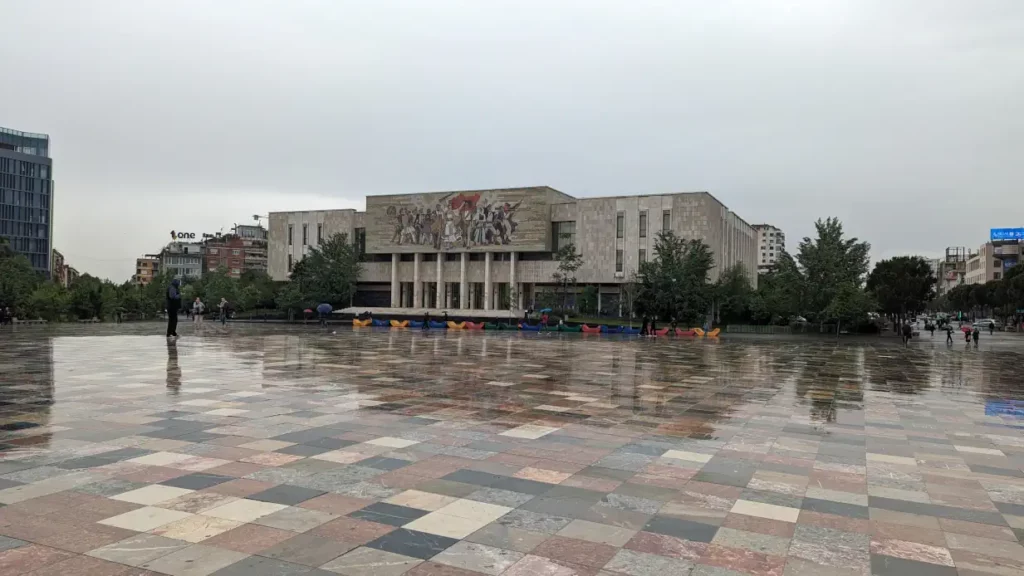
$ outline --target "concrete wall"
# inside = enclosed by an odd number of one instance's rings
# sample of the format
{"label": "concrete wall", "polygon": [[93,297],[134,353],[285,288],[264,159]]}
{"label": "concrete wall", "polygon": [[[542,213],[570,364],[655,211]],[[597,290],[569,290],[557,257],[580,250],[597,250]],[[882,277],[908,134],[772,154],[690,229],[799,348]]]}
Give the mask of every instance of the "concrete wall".
{"label": "concrete wall", "polygon": [[[286,280],[288,276],[288,254],[292,255],[293,264],[304,258],[310,248],[317,245],[317,225],[323,225],[323,236],[325,240],[335,233],[346,233],[353,240],[357,213],[351,209],[292,212],[277,212],[269,214],[268,245],[268,274],[275,280]],[[303,225],[308,226],[308,243],[304,245],[302,233]],[[292,244],[288,243],[288,226],[292,226]]]}

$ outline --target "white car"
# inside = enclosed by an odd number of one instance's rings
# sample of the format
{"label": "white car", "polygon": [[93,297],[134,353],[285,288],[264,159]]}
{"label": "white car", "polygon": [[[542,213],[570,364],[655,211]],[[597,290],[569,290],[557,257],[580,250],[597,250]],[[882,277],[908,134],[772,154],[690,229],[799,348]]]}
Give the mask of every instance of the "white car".
{"label": "white car", "polygon": [[996,330],[1003,330],[1003,325],[1000,321],[993,319],[981,319],[974,322],[973,327],[982,330],[987,330],[993,325]]}

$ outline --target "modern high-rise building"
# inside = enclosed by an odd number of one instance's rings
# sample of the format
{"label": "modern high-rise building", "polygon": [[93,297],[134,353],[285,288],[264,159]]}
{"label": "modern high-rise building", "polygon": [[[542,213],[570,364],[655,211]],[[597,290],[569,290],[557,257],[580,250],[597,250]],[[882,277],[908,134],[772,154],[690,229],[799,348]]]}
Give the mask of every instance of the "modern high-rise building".
{"label": "modern high-rise building", "polygon": [[774,226],[767,224],[756,224],[751,227],[757,232],[758,252],[758,273],[763,274],[772,270],[785,249],[785,236],[782,230]]}
{"label": "modern high-rise building", "polygon": [[51,274],[53,191],[53,178],[52,161],[49,155],[49,135],[29,133],[0,127],[0,236],[8,239],[13,250],[26,256],[34,269],[49,278]]}

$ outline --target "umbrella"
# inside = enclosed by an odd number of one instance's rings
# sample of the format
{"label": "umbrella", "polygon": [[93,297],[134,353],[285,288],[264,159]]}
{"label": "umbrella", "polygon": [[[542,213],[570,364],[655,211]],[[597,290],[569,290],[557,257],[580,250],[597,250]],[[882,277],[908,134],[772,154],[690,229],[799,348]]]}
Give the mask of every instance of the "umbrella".
{"label": "umbrella", "polygon": [[550,308],[545,308],[540,310],[539,309],[539,313],[548,313],[552,312],[552,309]]}
{"label": "umbrella", "polygon": [[305,313],[309,314],[313,312],[313,310],[308,308],[304,310],[304,314]]}
{"label": "umbrella", "polygon": [[317,311],[323,314],[327,314],[331,313],[333,309],[331,305],[327,303],[323,303],[317,306]]}

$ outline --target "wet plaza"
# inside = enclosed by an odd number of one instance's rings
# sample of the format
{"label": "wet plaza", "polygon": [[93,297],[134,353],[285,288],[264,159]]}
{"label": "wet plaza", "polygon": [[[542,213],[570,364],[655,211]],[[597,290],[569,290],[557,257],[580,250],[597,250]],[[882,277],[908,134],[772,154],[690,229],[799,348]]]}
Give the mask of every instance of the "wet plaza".
{"label": "wet plaza", "polygon": [[1006,334],[983,340],[979,349],[926,337],[906,348],[886,339],[835,340],[743,338],[644,341],[629,337],[580,334],[452,332],[338,328],[336,335],[309,326],[211,325],[170,345],[157,324],[6,329],[0,332],[0,575],[197,575],[498,576],[966,575],[1024,574],[1024,340]]}

